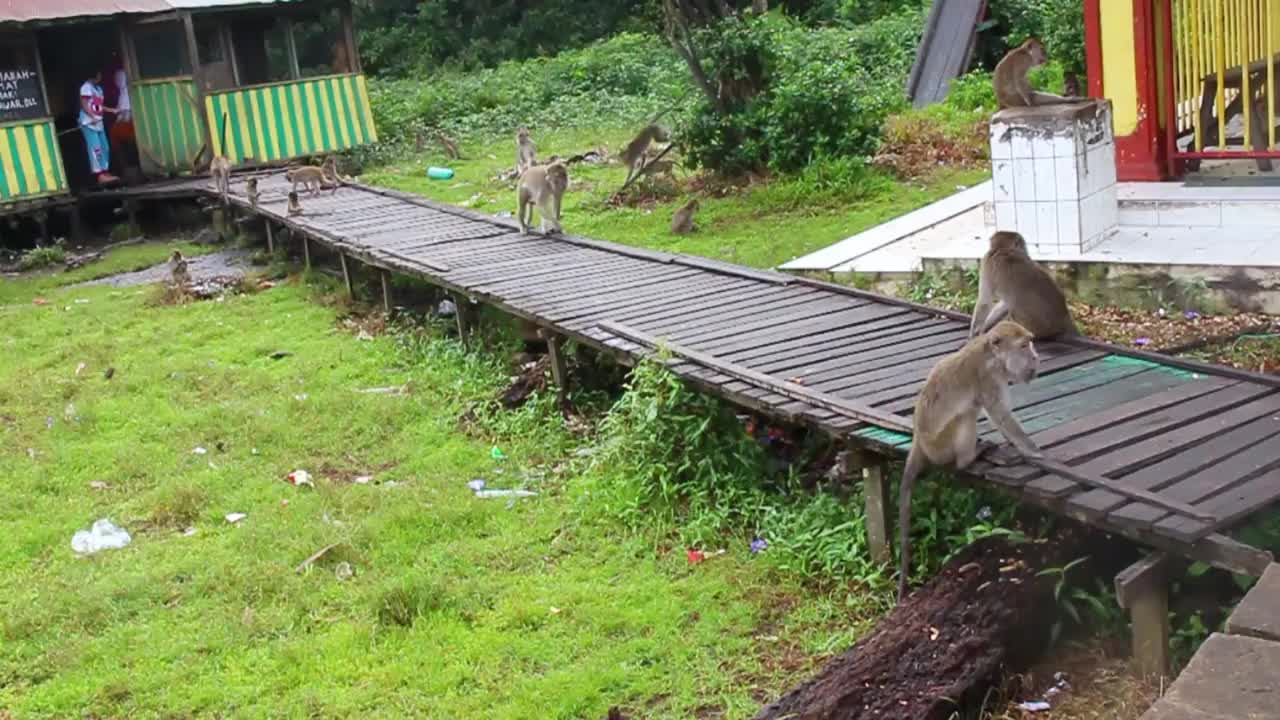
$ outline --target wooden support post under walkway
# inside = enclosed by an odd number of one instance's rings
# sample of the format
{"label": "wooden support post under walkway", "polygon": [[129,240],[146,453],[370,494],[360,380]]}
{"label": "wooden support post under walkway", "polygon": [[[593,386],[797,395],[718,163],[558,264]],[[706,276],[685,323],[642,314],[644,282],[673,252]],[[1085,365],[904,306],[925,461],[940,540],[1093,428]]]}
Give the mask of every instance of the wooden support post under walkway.
{"label": "wooden support post under walkway", "polygon": [[351,272],[346,254],[340,252],[339,255],[344,282],[349,300],[355,297]]}
{"label": "wooden support post under walkway", "polygon": [[569,380],[566,361],[564,354],[564,338],[550,330],[544,329],[538,329],[538,336],[545,341],[547,345],[553,380],[557,387],[558,398],[562,405],[568,400]]}
{"label": "wooden support post under walkway", "polygon": [[390,272],[381,269],[380,274],[384,312],[389,315],[392,309],[392,302],[390,286]]}
{"label": "wooden support post under walkway", "polygon": [[453,299],[455,307],[455,317],[460,341],[467,347],[470,343],[470,336],[473,329],[472,319],[470,316],[470,306],[467,298],[461,294],[454,294]]}
{"label": "wooden support post under walkway", "polygon": [[264,224],[268,250],[269,254],[274,255],[275,251],[274,236],[274,232],[272,224],[270,220],[264,217]]}
{"label": "wooden support post under walkway", "polygon": [[309,240],[306,235],[302,235],[302,244],[304,259],[304,269],[309,272],[312,266]]}
{"label": "wooden support post under walkway", "polygon": [[1170,630],[1167,575],[1171,560],[1164,552],[1155,552],[1130,566],[1115,577],[1115,587],[1119,605],[1128,612],[1131,620],[1133,653],[1141,673],[1145,676],[1154,678],[1167,676],[1170,668]]}
{"label": "wooden support post under walkway", "polygon": [[865,524],[871,556],[874,562],[888,564],[892,562],[892,547],[891,543],[892,525],[889,498],[889,482],[887,472],[887,463],[874,454],[863,451],[858,454],[857,464],[861,469],[865,507]]}

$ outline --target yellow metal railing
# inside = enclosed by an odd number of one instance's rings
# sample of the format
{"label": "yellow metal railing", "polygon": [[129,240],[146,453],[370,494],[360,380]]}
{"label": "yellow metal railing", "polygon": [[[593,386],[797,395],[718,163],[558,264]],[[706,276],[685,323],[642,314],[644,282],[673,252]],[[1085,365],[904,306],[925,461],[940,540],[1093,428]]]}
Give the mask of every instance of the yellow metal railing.
{"label": "yellow metal railing", "polygon": [[[1276,141],[1277,64],[1280,60],[1280,0],[1168,0],[1171,11],[1173,94],[1166,107],[1172,107],[1177,138],[1191,140],[1182,148],[1172,148],[1176,157],[1197,159],[1211,157],[1275,157]],[[1228,129],[1237,116],[1241,121],[1241,132],[1229,138]]]}

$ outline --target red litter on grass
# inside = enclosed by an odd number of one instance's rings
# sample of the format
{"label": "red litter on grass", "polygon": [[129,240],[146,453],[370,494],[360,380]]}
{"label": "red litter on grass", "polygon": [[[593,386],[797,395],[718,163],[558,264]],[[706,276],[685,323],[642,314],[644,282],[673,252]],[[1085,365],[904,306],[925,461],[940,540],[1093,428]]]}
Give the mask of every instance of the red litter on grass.
{"label": "red litter on grass", "polygon": [[290,473],[286,477],[287,482],[295,486],[301,486],[305,485],[314,487],[314,485],[310,478],[310,475],[304,470],[296,470]]}
{"label": "red litter on grass", "polygon": [[44,298],[40,297],[35,297],[32,301],[34,305],[40,306],[47,305],[48,301]]}
{"label": "red litter on grass", "polygon": [[695,565],[705,560],[705,554],[703,551],[694,549],[688,549],[686,553],[688,564]]}

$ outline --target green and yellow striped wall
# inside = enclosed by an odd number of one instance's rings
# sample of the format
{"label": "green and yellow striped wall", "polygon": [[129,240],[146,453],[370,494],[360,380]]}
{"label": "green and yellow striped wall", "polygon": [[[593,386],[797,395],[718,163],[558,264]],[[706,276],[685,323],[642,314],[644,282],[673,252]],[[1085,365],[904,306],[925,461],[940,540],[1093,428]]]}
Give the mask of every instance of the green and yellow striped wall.
{"label": "green and yellow striped wall", "polygon": [[19,122],[0,126],[0,203],[65,193],[69,191],[54,127],[50,119],[31,122]]}
{"label": "green and yellow striped wall", "polygon": [[[377,141],[365,78],[361,75],[344,75],[288,82],[230,91],[206,97],[207,119],[214,135],[213,143],[214,151],[228,157],[234,165],[249,160],[268,162],[324,154]],[[222,138],[217,137],[224,113],[227,117],[226,148],[222,148]]]}
{"label": "green and yellow striped wall", "polygon": [[204,144],[204,128],[198,110],[195,85],[189,78],[138,83],[130,88],[136,135],[142,158],[152,165],[159,164],[164,171],[188,171],[192,169],[195,158]]}

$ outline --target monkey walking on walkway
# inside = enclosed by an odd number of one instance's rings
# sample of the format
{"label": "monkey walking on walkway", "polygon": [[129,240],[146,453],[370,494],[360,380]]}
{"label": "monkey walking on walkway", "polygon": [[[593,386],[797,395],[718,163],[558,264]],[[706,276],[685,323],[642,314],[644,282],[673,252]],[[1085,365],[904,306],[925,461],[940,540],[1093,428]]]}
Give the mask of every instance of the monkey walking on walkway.
{"label": "monkey walking on walkway", "polygon": [[1029,256],[1024,237],[1017,232],[997,231],[991,237],[988,251],[981,260],[978,297],[971,320],[970,339],[986,332],[1007,317],[1025,328],[1038,340],[1079,335],[1063,293],[1051,275]]}
{"label": "monkey walking on walkway", "polygon": [[1015,107],[1030,107],[1081,102],[1089,100],[1085,97],[1066,97],[1034,90],[1031,86],[1027,75],[1030,70],[1046,62],[1047,56],[1043,43],[1034,38],[1030,38],[1006,54],[997,65],[993,73],[993,84],[1000,109]]}
{"label": "monkey walking on walkway", "polygon": [[898,602],[906,596],[910,562],[910,529],[912,488],[917,477],[930,466],[951,466],[960,471],[974,461],[978,452],[978,411],[984,411],[991,422],[1026,459],[1040,458],[1044,455],[1010,411],[1009,383],[1030,383],[1038,373],[1039,361],[1030,331],[1013,322],[1005,320],[988,333],[969,340],[963,348],[939,361],[929,374],[915,404],[913,438],[901,482],[899,504],[900,556]]}
{"label": "monkey walking on walkway", "polygon": [[569,182],[567,167],[561,162],[554,162],[548,165],[535,165],[525,170],[520,177],[518,187],[518,218],[522,233],[528,233],[532,222],[533,208],[536,204],[540,215],[542,233],[564,232],[560,224],[562,199]]}

